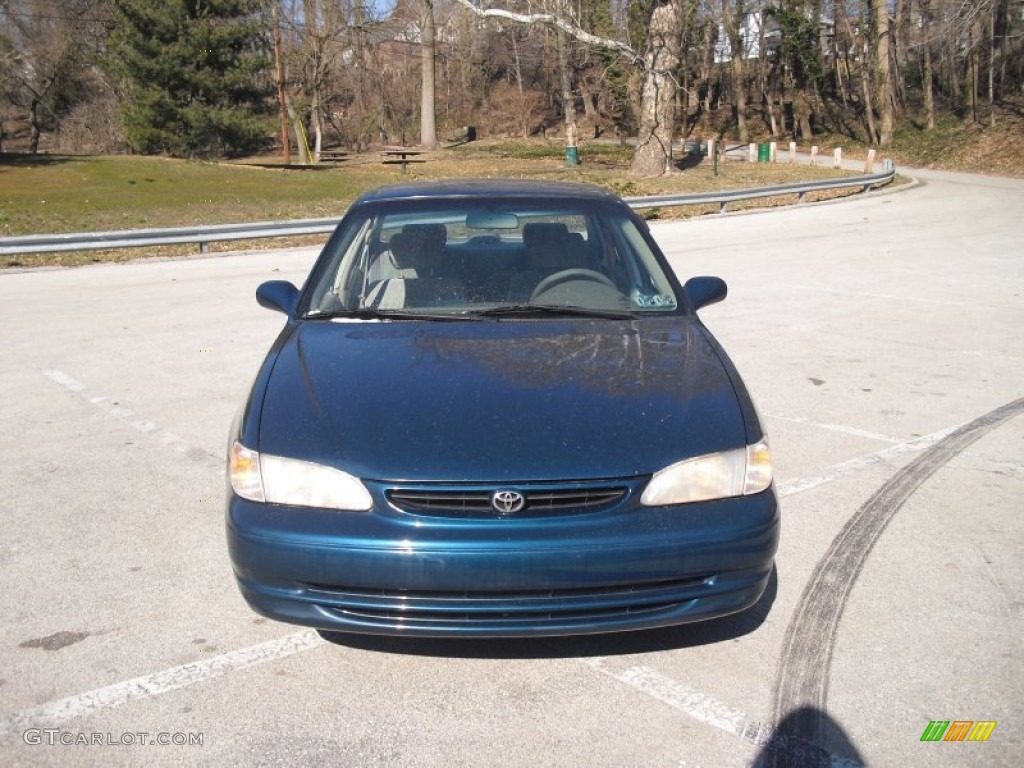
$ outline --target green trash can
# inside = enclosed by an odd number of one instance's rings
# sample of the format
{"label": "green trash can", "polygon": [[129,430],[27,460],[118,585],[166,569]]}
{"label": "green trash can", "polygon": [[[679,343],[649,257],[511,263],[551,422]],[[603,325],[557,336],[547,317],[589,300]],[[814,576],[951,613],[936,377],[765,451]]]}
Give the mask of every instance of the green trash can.
{"label": "green trash can", "polygon": [[579,158],[578,147],[574,146],[570,146],[565,148],[565,162],[567,166],[575,166],[579,164]]}
{"label": "green trash can", "polygon": [[758,163],[766,163],[770,162],[770,143],[758,143]]}

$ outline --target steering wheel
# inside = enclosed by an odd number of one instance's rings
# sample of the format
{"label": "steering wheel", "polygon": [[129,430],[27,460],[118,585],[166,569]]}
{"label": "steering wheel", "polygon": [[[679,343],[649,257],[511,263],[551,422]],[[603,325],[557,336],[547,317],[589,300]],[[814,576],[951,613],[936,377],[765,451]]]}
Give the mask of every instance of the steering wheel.
{"label": "steering wheel", "polygon": [[531,300],[554,287],[567,282],[578,281],[584,281],[598,283],[610,288],[617,292],[618,288],[612,280],[599,272],[584,268],[573,268],[560,271],[550,275],[540,281],[531,294]]}

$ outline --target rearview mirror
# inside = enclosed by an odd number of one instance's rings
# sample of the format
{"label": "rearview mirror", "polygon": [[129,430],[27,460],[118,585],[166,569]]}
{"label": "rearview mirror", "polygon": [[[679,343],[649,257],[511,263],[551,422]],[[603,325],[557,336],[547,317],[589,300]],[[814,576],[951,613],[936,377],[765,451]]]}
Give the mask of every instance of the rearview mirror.
{"label": "rearview mirror", "polygon": [[728,289],[725,281],[718,277],[710,276],[700,276],[689,279],[684,285],[684,290],[689,301],[695,310],[711,304],[719,302],[726,298]]}
{"label": "rearview mirror", "polygon": [[513,230],[518,228],[519,224],[519,220],[518,216],[512,213],[495,212],[487,211],[475,211],[468,214],[466,220],[466,226],[470,229],[506,229]]}
{"label": "rearview mirror", "polygon": [[257,302],[263,307],[282,312],[287,315],[291,316],[297,306],[299,297],[299,290],[291,282],[279,280],[265,282],[258,286],[256,293]]}

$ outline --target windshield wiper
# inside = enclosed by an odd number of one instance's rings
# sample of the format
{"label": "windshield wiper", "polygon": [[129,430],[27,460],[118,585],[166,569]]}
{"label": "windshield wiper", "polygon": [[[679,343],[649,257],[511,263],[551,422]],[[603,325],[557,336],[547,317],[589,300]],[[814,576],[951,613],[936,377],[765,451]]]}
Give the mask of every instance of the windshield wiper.
{"label": "windshield wiper", "polygon": [[434,312],[399,309],[384,309],[369,307],[361,307],[353,309],[323,310],[311,310],[302,317],[308,320],[327,320],[339,318],[368,319],[410,320],[444,321],[479,320],[480,318],[469,316],[465,313]]}
{"label": "windshield wiper", "polygon": [[483,317],[531,316],[589,317],[611,319],[629,319],[635,317],[634,313],[629,311],[610,308],[594,308],[571,305],[550,305],[524,303],[504,305],[486,309],[473,311],[473,314]]}

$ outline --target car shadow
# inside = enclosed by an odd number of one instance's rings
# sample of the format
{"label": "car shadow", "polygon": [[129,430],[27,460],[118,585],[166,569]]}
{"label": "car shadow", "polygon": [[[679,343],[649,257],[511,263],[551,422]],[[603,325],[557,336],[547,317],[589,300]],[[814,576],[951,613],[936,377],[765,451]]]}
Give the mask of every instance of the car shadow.
{"label": "car shadow", "polygon": [[738,638],[754,632],[767,618],[777,594],[777,570],[773,567],[765,591],[757,603],[745,611],[718,619],[666,628],[637,631],[561,637],[466,639],[458,638],[423,638],[363,635],[320,630],[320,636],[334,645],[380,653],[471,659],[516,659],[575,658],[637,654],[701,646]]}
{"label": "car shadow", "polygon": [[791,712],[779,723],[752,763],[755,768],[787,768],[794,765],[803,768],[829,768],[839,763],[850,765],[864,765],[865,761],[850,737],[839,723],[817,707],[802,707]]}

